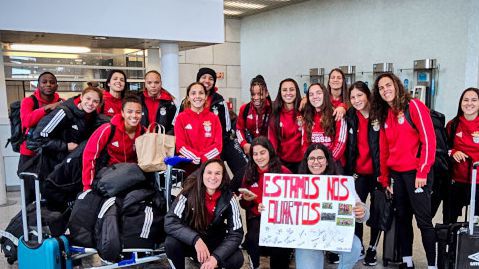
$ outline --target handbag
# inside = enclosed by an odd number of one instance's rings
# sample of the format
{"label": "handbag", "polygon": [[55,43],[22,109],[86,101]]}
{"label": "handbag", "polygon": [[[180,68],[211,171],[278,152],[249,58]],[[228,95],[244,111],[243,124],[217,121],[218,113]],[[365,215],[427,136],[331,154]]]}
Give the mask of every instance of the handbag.
{"label": "handbag", "polygon": [[[148,128],[147,132],[139,137],[135,140],[135,144],[138,162],[138,166],[145,172],[154,172],[159,171],[166,170],[166,166],[164,162],[164,158],[168,156],[173,156],[175,149],[175,137],[171,135],[166,135],[165,131],[165,127],[161,125],[156,123],[152,123]],[[155,125],[152,132],[151,133],[152,125]],[[158,128],[158,132],[155,131],[157,126]]]}
{"label": "handbag", "polygon": [[393,197],[388,193],[384,190],[380,189],[376,189],[374,192],[374,200],[371,206],[371,214],[369,219],[366,224],[371,227],[384,231],[388,231],[390,229],[393,219],[394,214],[394,210]]}
{"label": "handbag", "polygon": [[93,185],[95,190],[101,194],[108,197],[113,197],[122,192],[137,184],[142,182],[146,180],[145,176],[143,172],[136,163],[118,163],[110,166],[102,168],[98,173]]}

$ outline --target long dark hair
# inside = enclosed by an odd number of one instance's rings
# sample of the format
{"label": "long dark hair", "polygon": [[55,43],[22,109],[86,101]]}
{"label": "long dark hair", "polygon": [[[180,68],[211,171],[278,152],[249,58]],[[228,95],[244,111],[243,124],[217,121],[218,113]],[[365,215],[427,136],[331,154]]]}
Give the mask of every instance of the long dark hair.
{"label": "long dark hair", "polygon": [[309,170],[308,163],[308,158],[312,151],[319,149],[320,150],[324,153],[326,160],[326,168],[323,174],[328,175],[332,175],[341,174],[341,170],[334,159],[332,154],[330,150],[323,144],[317,143],[313,143],[308,147],[300,164],[298,169],[298,173],[301,174],[311,174],[311,171]]}
{"label": "long dark hair", "polygon": [[122,74],[124,77],[125,86],[122,92],[121,93],[121,98],[125,98],[124,97],[127,91],[128,87],[127,77],[124,71],[117,69],[112,69],[114,70],[110,70],[110,71],[108,74],[107,78],[105,82],[105,87],[108,91],[110,90],[110,86],[108,85],[110,82],[113,75],[113,74],[118,73]]}
{"label": "long dark hair", "polygon": [[207,218],[207,211],[205,203],[206,188],[203,182],[203,175],[206,167],[212,163],[218,163],[222,167],[223,173],[222,181],[218,189],[219,191],[224,192],[229,191],[229,183],[230,179],[222,160],[218,159],[210,159],[202,164],[197,174],[196,172],[186,179],[185,185],[181,193],[188,198],[186,208],[186,220],[191,228],[199,232],[203,232],[206,231],[208,223]]}
{"label": "long dark hair", "polygon": [[351,93],[353,89],[356,89],[365,94],[369,103],[371,102],[371,92],[367,84],[362,81],[356,81],[349,87],[348,92],[348,96],[351,96]]}
{"label": "long dark hair", "polygon": [[381,79],[387,77],[391,79],[393,83],[395,90],[395,97],[393,101],[392,109],[395,114],[405,110],[406,107],[411,99],[410,95],[405,89],[402,83],[399,78],[395,75],[391,73],[385,73],[378,76],[374,82],[374,86],[373,95],[370,114],[372,120],[378,120],[379,124],[382,126],[385,122],[388,113],[389,105],[381,96],[379,92],[378,84]]}
{"label": "long dark hair", "polygon": [[[272,110],[272,120],[274,125],[275,131],[274,136],[276,137],[277,141],[281,141],[280,115],[284,105],[284,102],[281,96],[281,88],[283,83],[288,82],[293,82],[296,92],[296,96],[294,104],[294,118],[300,113],[299,110],[301,98],[299,87],[296,81],[292,78],[288,78],[280,81],[278,92],[276,98],[273,103]],[[281,147],[281,143],[278,143],[278,147],[277,151],[280,152]]]}
{"label": "long dark hair", "polygon": [[331,96],[331,88],[329,83],[330,77],[331,79],[331,74],[335,71],[340,73],[343,79],[343,82],[341,88],[341,102],[345,103],[349,102],[349,97],[347,93],[347,90],[346,77],[344,73],[341,69],[337,68],[335,68],[331,70],[328,76],[328,78],[327,89]]}
{"label": "long dark hair", "polygon": [[246,185],[250,186],[259,180],[258,166],[253,159],[253,148],[258,145],[263,147],[267,149],[269,154],[268,172],[273,173],[281,173],[281,162],[271,142],[267,138],[263,136],[259,136],[254,139],[251,144],[249,153],[248,155],[249,161],[246,167],[244,176]]}
{"label": "long dark hair", "polygon": [[478,88],[470,87],[466,89],[462,92],[462,93],[459,100],[458,109],[457,113],[455,118],[459,119],[459,117],[464,115],[464,112],[462,111],[461,104],[463,100],[465,93],[469,91],[475,92],[478,97],[479,97],[479,90]]}
{"label": "long dark hair", "polygon": [[306,127],[306,134],[308,143],[311,143],[311,139],[314,122],[314,117],[317,112],[315,107],[310,103],[309,95],[310,89],[314,86],[319,86],[323,93],[323,102],[320,107],[321,119],[320,123],[327,136],[334,138],[336,131],[336,127],[335,120],[333,116],[334,109],[332,105],[329,92],[324,85],[318,83],[314,83],[309,86],[306,96],[307,96],[307,102],[304,108],[303,114]]}

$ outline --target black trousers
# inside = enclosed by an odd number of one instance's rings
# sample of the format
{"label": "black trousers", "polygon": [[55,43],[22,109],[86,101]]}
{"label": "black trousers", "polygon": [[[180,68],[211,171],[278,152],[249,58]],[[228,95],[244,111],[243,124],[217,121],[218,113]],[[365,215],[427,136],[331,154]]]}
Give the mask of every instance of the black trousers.
{"label": "black trousers", "polygon": [[[26,205],[27,205],[35,201],[35,185],[34,180],[30,180],[28,178],[24,180],[24,185]],[[33,158],[32,156],[22,155],[21,153],[19,160],[17,173],[22,172],[33,172],[31,171],[20,171],[20,168],[28,161]]]}
{"label": "black trousers", "polygon": [[[378,185],[376,178],[372,175],[361,175],[357,174],[357,178],[355,180],[355,188],[358,195],[362,202],[366,202],[368,195],[371,195],[371,209],[375,201],[374,198],[374,192]],[[377,246],[380,229],[371,228],[370,246]],[[363,223],[356,223],[355,230],[355,234],[361,241],[363,245]]]}
{"label": "black trousers", "polygon": [[[182,242],[171,236],[167,236],[165,241],[166,251],[167,256],[172,262],[176,269],[185,269],[185,257],[193,257],[197,261],[196,252],[194,246],[190,246]],[[218,261],[218,268],[235,269],[240,269],[244,262],[244,258],[241,250],[238,248],[234,253],[222,261]],[[211,254],[215,248],[207,245],[209,250]]]}
{"label": "black trousers", "polygon": [[[449,190],[451,194],[449,200],[449,214],[450,218],[448,221],[452,223],[456,222],[458,217],[462,215],[462,211],[464,206],[470,205],[471,191],[471,184],[465,183],[453,182],[450,186]],[[475,208],[475,215],[479,215],[479,195],[477,191],[479,189],[479,185],[476,185]],[[469,217],[469,213],[468,214]]]}
{"label": "black trousers", "polygon": [[259,244],[260,218],[260,215],[247,220],[247,227],[248,231],[245,237],[247,247],[247,251],[251,259],[254,268],[258,268],[260,264],[260,256],[270,256],[270,268],[279,269],[288,269],[291,255],[292,249],[285,248],[267,247],[260,247]]}
{"label": "black trousers", "polygon": [[228,166],[233,174],[233,178],[231,179],[230,190],[236,193],[239,187],[240,189],[245,169],[248,159],[241,148],[240,144],[238,143],[237,139],[232,139],[228,137],[223,139],[223,148],[221,154],[221,159],[226,162]]}
{"label": "black trousers", "polygon": [[429,266],[434,266],[436,257],[435,242],[436,241],[434,228],[432,224],[431,205],[431,182],[429,179],[427,184],[423,188],[423,192],[416,193],[415,185],[416,171],[411,171],[401,172],[391,171],[391,177],[393,181],[394,202],[397,210],[398,232],[398,236],[401,240],[400,245],[403,256],[412,256],[413,236],[412,217],[415,216],[417,225],[421,232],[423,245]]}

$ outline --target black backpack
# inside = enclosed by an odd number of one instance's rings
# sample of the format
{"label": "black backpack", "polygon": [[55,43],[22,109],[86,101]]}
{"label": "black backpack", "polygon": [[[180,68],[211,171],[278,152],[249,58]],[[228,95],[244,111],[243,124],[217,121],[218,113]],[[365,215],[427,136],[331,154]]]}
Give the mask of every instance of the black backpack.
{"label": "black backpack", "polygon": [[[20,115],[21,101],[15,101],[10,104],[10,111],[9,116],[11,132],[11,137],[6,142],[5,149],[10,143],[14,152],[20,152],[20,146],[26,138],[25,130],[22,127]],[[37,98],[33,95],[29,96],[31,97],[34,103],[33,109],[39,109],[39,104]]]}
{"label": "black backpack", "polygon": [[[434,172],[435,174],[446,173],[449,168],[448,143],[447,135],[445,128],[445,115],[437,111],[431,109],[430,114],[432,121],[436,137],[436,150],[435,161],[433,165]],[[412,121],[409,110],[409,105],[407,105],[404,114],[405,117],[408,122],[414,129],[418,130],[414,123]],[[421,148],[418,149],[418,155],[420,154]]]}

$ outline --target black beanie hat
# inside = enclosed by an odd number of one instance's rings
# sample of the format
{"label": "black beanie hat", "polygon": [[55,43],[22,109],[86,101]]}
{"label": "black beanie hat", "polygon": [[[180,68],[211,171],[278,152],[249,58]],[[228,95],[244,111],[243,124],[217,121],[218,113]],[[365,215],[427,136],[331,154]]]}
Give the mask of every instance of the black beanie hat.
{"label": "black beanie hat", "polygon": [[204,74],[208,74],[212,76],[213,78],[214,83],[213,84],[213,89],[215,86],[217,78],[216,73],[213,69],[205,67],[202,68],[200,68],[197,74],[196,80],[198,83],[200,79]]}

